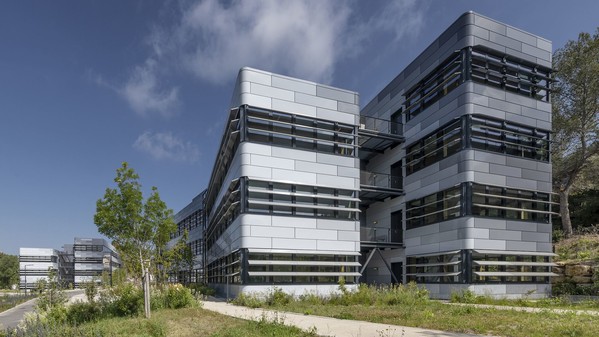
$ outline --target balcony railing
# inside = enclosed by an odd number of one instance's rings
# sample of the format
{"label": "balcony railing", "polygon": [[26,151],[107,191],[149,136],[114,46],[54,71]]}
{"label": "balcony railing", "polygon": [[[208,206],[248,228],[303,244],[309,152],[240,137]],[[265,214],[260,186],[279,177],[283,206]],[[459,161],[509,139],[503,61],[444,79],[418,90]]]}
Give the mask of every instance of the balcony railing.
{"label": "balcony railing", "polygon": [[395,236],[390,228],[382,227],[361,227],[360,240],[363,242],[389,243],[401,244],[402,242],[401,236],[398,232]]}
{"label": "balcony railing", "polygon": [[360,185],[365,186],[376,187],[390,189],[397,189],[399,190],[403,189],[401,176],[393,176],[388,174],[366,171],[360,171]]}
{"label": "balcony railing", "polygon": [[393,122],[391,121],[377,118],[368,116],[360,116],[360,130],[370,131],[378,133],[401,136],[402,134],[402,123]]}

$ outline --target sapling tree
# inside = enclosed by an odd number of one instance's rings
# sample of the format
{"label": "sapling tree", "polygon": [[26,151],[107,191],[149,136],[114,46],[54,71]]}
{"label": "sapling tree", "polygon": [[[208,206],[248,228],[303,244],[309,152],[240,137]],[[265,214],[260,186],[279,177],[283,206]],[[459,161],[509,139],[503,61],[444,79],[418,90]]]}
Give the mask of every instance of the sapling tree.
{"label": "sapling tree", "polygon": [[153,263],[162,250],[166,249],[167,239],[177,229],[173,219],[173,211],[167,207],[160,197],[156,187],[152,187],[150,196],[144,201],[138,174],[124,162],[121,167],[117,169],[115,178],[116,188],[107,188],[104,197],[97,202],[94,220],[100,232],[113,240],[114,245],[121,255],[121,259],[134,276],[142,280],[144,295],[144,310],[146,318],[150,318],[150,277],[149,272]]}

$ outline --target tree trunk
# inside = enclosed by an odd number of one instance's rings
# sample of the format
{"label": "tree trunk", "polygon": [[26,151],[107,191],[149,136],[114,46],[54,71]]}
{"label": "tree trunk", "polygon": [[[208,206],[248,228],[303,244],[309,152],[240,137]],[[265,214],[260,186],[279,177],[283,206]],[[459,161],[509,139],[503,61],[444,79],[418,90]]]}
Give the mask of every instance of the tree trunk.
{"label": "tree trunk", "polygon": [[150,280],[148,268],[145,268],[144,277],[144,308],[145,316],[148,320],[151,316],[150,305]]}
{"label": "tree trunk", "polygon": [[568,200],[569,196],[569,188],[563,189],[558,192],[560,204],[560,213],[562,224],[562,228],[566,237],[570,237],[572,234],[572,225],[570,217],[569,204]]}
{"label": "tree trunk", "polygon": [[151,314],[150,309],[150,294],[149,279],[148,268],[146,268],[144,262],[141,250],[140,249],[139,254],[140,261],[142,272],[142,287],[144,295],[144,310],[145,316],[148,320],[149,319]]}

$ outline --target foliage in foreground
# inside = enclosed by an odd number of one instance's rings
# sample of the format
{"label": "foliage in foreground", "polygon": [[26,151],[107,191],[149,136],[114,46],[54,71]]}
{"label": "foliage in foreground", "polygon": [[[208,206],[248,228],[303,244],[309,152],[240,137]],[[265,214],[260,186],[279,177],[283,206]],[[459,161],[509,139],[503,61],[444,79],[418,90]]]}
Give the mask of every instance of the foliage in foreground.
{"label": "foliage in foreground", "polygon": [[[297,297],[282,294],[282,290],[274,288],[267,293],[254,295],[242,295],[233,302],[237,304],[259,307],[266,307],[277,310],[301,313],[307,315],[315,315],[396,325],[408,326],[462,333],[471,333],[520,337],[543,336],[567,336],[596,337],[596,328],[599,324],[599,317],[584,314],[580,315],[573,313],[555,313],[548,310],[560,304],[551,300],[539,301],[539,306],[547,309],[540,313],[532,313],[513,310],[484,309],[471,306],[458,306],[430,300],[426,291],[413,284],[403,286],[374,286],[360,285],[356,291],[346,291],[342,285],[339,292],[330,296],[305,295]],[[476,303],[480,301],[490,301],[490,297],[479,297],[471,292],[453,295],[462,302]],[[532,303],[523,299],[523,303]]]}
{"label": "foliage in foreground", "polygon": [[599,309],[599,301],[594,300],[590,300],[575,302],[564,296],[560,296],[540,299],[532,301],[525,298],[516,299],[496,298],[489,295],[478,295],[469,290],[465,290],[458,292],[452,292],[450,302],[452,303],[475,304],[480,304],[506,306],[541,308],[553,308],[579,310],[592,309]]}
{"label": "foliage in foreground", "polygon": [[348,291],[344,285],[339,285],[339,292],[331,294],[326,296],[317,294],[305,294],[296,298],[292,295],[285,293],[279,288],[274,287],[265,293],[246,294],[242,293],[232,301],[234,304],[256,308],[259,307],[271,307],[284,306],[299,302],[306,303],[313,305],[339,305],[343,306],[358,305],[405,305],[424,304],[430,301],[428,292],[424,287],[419,287],[414,283],[410,283],[406,285],[401,284],[397,285],[381,285],[377,286],[362,284],[359,285],[357,291]]}
{"label": "foliage in foreground", "polygon": [[271,320],[265,318],[256,322],[243,320],[225,316],[198,308],[185,308],[183,309],[166,309],[156,310],[152,318],[148,319],[137,317],[114,317],[86,323],[78,326],[45,322],[42,318],[36,318],[30,321],[25,330],[4,333],[0,332],[0,337],[52,337],[56,336],[73,337],[100,337],[137,336],[160,337],[172,336],[181,337],[203,336],[222,337],[260,337],[264,336],[301,337],[316,336],[310,332],[306,332],[294,327],[285,326],[282,319]]}

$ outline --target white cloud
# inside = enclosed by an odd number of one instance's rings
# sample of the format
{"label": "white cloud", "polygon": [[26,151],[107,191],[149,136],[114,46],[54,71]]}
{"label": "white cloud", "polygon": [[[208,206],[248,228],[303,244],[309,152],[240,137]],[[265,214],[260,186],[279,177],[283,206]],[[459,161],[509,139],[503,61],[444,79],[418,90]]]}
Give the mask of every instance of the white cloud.
{"label": "white cloud", "polygon": [[154,114],[170,117],[175,113],[180,103],[179,92],[176,86],[166,84],[166,80],[178,73],[189,74],[215,84],[221,84],[234,79],[239,69],[245,65],[318,82],[331,83],[340,61],[362,54],[367,50],[373,53],[382,52],[370,49],[372,41],[382,36],[389,41],[389,52],[397,51],[400,40],[408,36],[415,36],[423,26],[423,3],[415,0],[398,0],[385,2],[366,17],[358,7],[370,4],[357,1],[317,1],[307,0],[285,1],[272,0],[254,1],[232,0],[228,1],[210,0],[184,2],[169,20],[172,24],[156,24],[145,41],[150,50],[145,62],[133,68],[124,84],[109,84],[99,76],[95,82],[113,89],[126,100],[134,111],[143,116]]}
{"label": "white cloud", "polygon": [[134,111],[141,115],[146,115],[152,113],[157,113],[165,117],[169,117],[173,115],[179,103],[178,88],[163,88],[158,82],[156,71],[157,62],[150,57],[143,65],[137,66],[133,70],[129,79],[122,87],[118,87],[117,90],[126,100]]}
{"label": "white cloud", "polygon": [[349,1],[279,1],[275,0],[253,1],[232,0],[226,3],[216,0],[203,0],[192,4],[182,10],[181,17],[173,27],[156,27],[147,40],[153,51],[153,57],[168,64],[176,64],[182,70],[214,83],[222,83],[232,80],[241,66],[250,66],[320,82],[330,83],[339,60],[356,55],[362,51],[361,44],[374,36],[383,33],[392,34],[395,42],[409,34],[417,33],[423,24],[421,4],[414,0],[399,0],[388,2],[368,18],[364,18],[356,10],[359,2]]}
{"label": "white cloud", "polygon": [[188,141],[184,141],[175,136],[170,132],[158,132],[146,131],[137,138],[132,147],[142,152],[149,154],[156,160],[171,160],[179,162],[186,162],[193,163],[198,161],[200,157],[200,152],[197,146]]}

